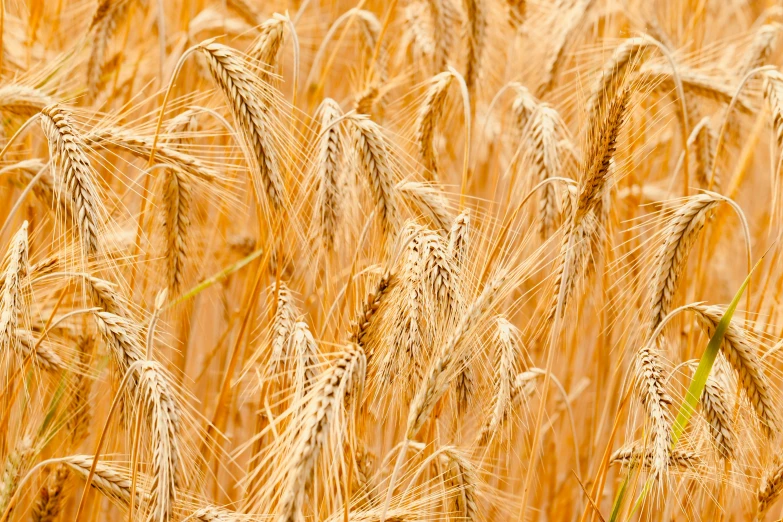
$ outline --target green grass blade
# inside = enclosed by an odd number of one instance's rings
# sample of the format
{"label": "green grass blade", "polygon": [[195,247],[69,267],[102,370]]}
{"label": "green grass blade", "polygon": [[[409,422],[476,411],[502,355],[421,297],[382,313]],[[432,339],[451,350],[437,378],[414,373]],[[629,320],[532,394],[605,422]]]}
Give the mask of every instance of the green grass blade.
{"label": "green grass blade", "polygon": [[610,517],[610,522],[616,522],[617,518],[619,515],[630,480],[631,476],[633,472],[633,467],[628,472],[615,499]]}

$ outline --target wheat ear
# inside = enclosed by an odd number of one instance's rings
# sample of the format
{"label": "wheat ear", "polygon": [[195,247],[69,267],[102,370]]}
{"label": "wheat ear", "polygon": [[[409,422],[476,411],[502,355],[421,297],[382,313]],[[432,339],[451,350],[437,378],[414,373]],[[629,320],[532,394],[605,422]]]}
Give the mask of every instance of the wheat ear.
{"label": "wheat ear", "polygon": [[[140,158],[147,160],[152,152],[153,137],[135,134],[116,127],[105,127],[94,130],[84,135],[83,140],[88,146],[107,147],[112,146],[128,152]],[[220,174],[214,169],[205,165],[202,161],[195,157],[158,142],[155,146],[155,158],[161,162],[182,173],[207,182],[214,182],[220,178]]]}
{"label": "wheat ear", "polygon": [[653,339],[638,351],[636,358],[636,381],[640,391],[642,401],[651,424],[649,437],[652,445],[649,451],[651,460],[650,469],[651,467],[654,479],[661,479],[666,472],[670,455],[671,441],[670,424],[668,418],[668,407],[673,401],[666,391],[663,370],[660,360],[658,343]]}
{"label": "wheat ear", "polygon": [[779,26],[772,24],[764,24],[758,28],[754,35],[751,45],[741,60],[739,68],[737,72],[737,77],[743,77],[752,70],[766,64],[776,45]]}
{"label": "wheat ear", "polygon": [[40,490],[33,505],[31,516],[32,522],[54,522],[58,517],[62,508],[63,500],[63,490],[69,476],[69,468],[62,464],[57,466],[49,475]]}
{"label": "wheat ear", "polygon": [[396,229],[399,222],[399,214],[393,180],[394,175],[392,168],[391,152],[380,128],[377,124],[366,118],[352,118],[354,149],[358,157],[359,169],[364,176],[371,189],[384,231],[388,237],[392,235]]}
{"label": "wheat ear", "polygon": [[[648,451],[645,452],[640,446],[631,446],[626,448],[622,448],[614,452],[610,457],[610,464],[620,464],[628,466],[636,466],[640,464],[646,469],[654,469],[656,464],[656,456]],[[701,462],[699,455],[695,451],[675,450],[668,454],[667,466],[673,467],[683,470],[691,470],[697,467]]]}
{"label": "wheat ear", "polygon": [[484,51],[486,37],[487,23],[487,7],[484,0],[463,0],[465,8],[467,25],[466,30],[467,38],[466,61],[466,65],[464,77],[469,93],[473,97],[481,72],[482,58]]}
{"label": "wheat ear", "polygon": [[15,344],[16,348],[24,358],[33,355],[37,363],[45,370],[52,372],[62,370],[65,366],[60,356],[44,343],[39,343],[29,330],[16,329],[15,334]]}
{"label": "wheat ear", "polygon": [[[686,95],[690,93],[696,96],[713,100],[726,105],[730,104],[735,97],[734,90],[712,78],[698,71],[684,67],[679,67],[677,72]],[[670,70],[656,65],[648,64],[636,74],[641,82],[653,85],[659,90],[670,90],[674,84],[674,77]],[[753,116],[757,112],[744,97],[736,97],[735,105],[742,113]]]}
{"label": "wheat ear", "polygon": [[431,79],[422,104],[419,109],[415,127],[415,141],[418,147],[421,158],[430,180],[437,179],[438,171],[437,153],[434,146],[435,128],[442,112],[443,112],[448,89],[454,78],[451,72],[446,71],[438,74]]}
{"label": "wheat ear", "polygon": [[441,231],[446,232],[449,230],[454,219],[447,207],[447,202],[441,191],[431,184],[409,181],[405,181],[396,185],[395,190],[403,199],[407,201],[423,215],[427,215]]}
{"label": "wheat ear", "polygon": [[271,128],[269,121],[268,108],[262,104],[260,100],[264,93],[260,92],[250,71],[236,51],[226,46],[213,42],[205,42],[198,47],[206,57],[212,77],[222,91],[228,102],[231,111],[248,148],[252,154],[251,160],[254,164],[253,181],[258,194],[264,192],[275,209],[283,206],[285,188],[276,150],[270,140]]}
{"label": "wheat ear", "polygon": [[601,119],[608,103],[614,99],[624,82],[630,68],[635,67],[641,55],[653,45],[648,39],[638,37],[627,39],[615,49],[609,61],[605,64],[600,76],[593,89],[589,103],[591,120]]}
{"label": "wheat ear", "polygon": [[57,105],[45,107],[41,114],[41,125],[49,144],[50,154],[58,166],[56,184],[64,187],[74,212],[75,223],[80,233],[84,252],[88,254],[94,254],[99,250],[98,224],[98,210],[99,200],[89,161],[85,152],[83,140],[71,124],[69,114]]}
{"label": "wheat ear", "polygon": [[710,435],[720,457],[727,461],[732,460],[736,454],[737,438],[732,426],[731,411],[731,404],[719,374],[711,374],[707,379],[700,401],[703,413],[708,425]]}
{"label": "wheat ear", "polygon": [[28,436],[19,440],[11,452],[7,455],[0,483],[0,512],[4,513],[13,511],[14,505],[10,505],[21,479],[35,451],[32,439]]}
{"label": "wheat ear", "polygon": [[343,153],[343,143],[341,130],[335,122],[343,115],[338,103],[328,97],[322,102],[320,112],[321,136],[318,145],[318,162],[316,170],[318,188],[317,205],[317,211],[320,222],[319,229],[323,244],[327,251],[333,251],[336,232],[340,215],[340,208],[341,200],[339,179]]}
{"label": "wheat ear", "polygon": [[350,342],[357,344],[365,350],[368,363],[372,358],[373,352],[370,341],[370,337],[374,324],[374,320],[381,306],[384,302],[394,286],[396,279],[395,275],[390,272],[385,272],[381,277],[375,287],[370,291],[366,297],[361,310],[353,321],[349,337]]}
{"label": "wheat ear", "polygon": [[91,29],[94,33],[92,40],[92,47],[87,66],[87,85],[90,98],[94,98],[101,87],[101,74],[105,59],[105,54],[110,40],[116,31],[118,23],[126,14],[132,0],[103,0],[96,11],[91,24]]}
{"label": "wheat ear", "polygon": [[419,1],[406,6],[405,11],[405,37],[406,47],[414,57],[420,57],[425,64],[431,63],[435,53],[436,44],[429,29],[429,25],[426,17],[428,13],[425,5]]}
{"label": "wheat ear", "polygon": [[[710,124],[709,118],[705,117],[694,127],[688,140],[688,146],[695,148],[695,176],[700,185],[706,189],[710,189],[710,178],[715,158],[715,150],[717,137]],[[717,173],[712,181],[712,187],[720,187],[720,180]]]}
{"label": "wheat ear", "polygon": [[153,450],[152,465],[152,480],[150,492],[150,506],[152,519],[160,522],[164,522],[171,519],[176,496],[176,489],[178,478],[179,446],[179,422],[180,416],[179,407],[171,391],[171,385],[167,382],[162,365],[153,361],[145,361],[138,370],[138,382],[140,398],[145,414],[149,419]]}
{"label": "wheat ear", "polygon": [[313,398],[306,407],[304,422],[294,447],[294,452],[289,464],[289,470],[285,485],[281,492],[277,518],[278,522],[295,522],[301,519],[306,492],[313,478],[313,472],[321,450],[332,428],[334,418],[344,406],[347,398],[356,394],[361,397],[366,370],[366,358],[360,346],[348,343],[343,353],[332,365],[323,379]]}
{"label": "wheat ear", "polygon": [[[762,363],[756,354],[748,339],[748,335],[741,326],[731,322],[726,329],[721,347],[722,352],[736,373],[739,384],[750,401],[766,435],[771,439],[776,435],[779,422],[771,392],[770,385],[762,369]],[[696,316],[700,325],[706,330],[708,336],[712,336],[723,315],[723,311],[720,307],[701,305],[693,305],[688,308],[696,312]]]}
{"label": "wheat ear", "polygon": [[764,72],[764,96],[769,111],[772,116],[772,122],[778,149],[783,148],[783,74],[776,70]]}
{"label": "wheat ear", "polygon": [[258,12],[251,4],[248,0],[226,0],[225,6],[242,18],[249,26],[254,27],[258,25],[260,16]]}
{"label": "wheat ear", "polygon": [[427,0],[431,15],[434,35],[433,38],[435,43],[434,62],[435,70],[445,70],[454,44],[454,36],[453,27],[458,16],[458,14],[451,0]]}
{"label": "wheat ear", "polygon": [[[555,109],[545,104],[539,104],[531,116],[530,131],[528,140],[534,168],[537,173],[537,182],[542,182],[550,178],[560,176],[562,164],[558,149],[559,145],[559,136],[562,132],[562,124],[559,115]],[[546,183],[542,188],[542,193],[539,200],[539,233],[544,240],[554,232],[559,217],[558,198],[555,187],[553,183]]]}
{"label": "wheat ear", "polygon": [[26,116],[30,116],[38,112],[42,111],[44,107],[51,105],[55,102],[48,94],[36,88],[18,84],[11,84],[0,87],[0,111],[15,115]]}
{"label": "wheat ear", "polygon": [[247,55],[261,63],[263,67],[260,73],[261,80],[268,83],[271,79],[271,72],[277,64],[279,51],[283,42],[284,28],[287,21],[285,17],[276,13],[274,16],[263,23],[259,27],[259,35]]}
{"label": "wheat ear", "polygon": [[653,275],[649,285],[650,299],[649,332],[653,331],[670,311],[679,280],[691,248],[697,239],[710,213],[722,201],[713,195],[704,193],[691,197],[670,218],[664,230],[664,239],[655,256]]}
{"label": "wheat ear", "polygon": [[[192,189],[191,182],[182,170],[175,168],[166,170],[163,188],[164,214],[163,225],[166,247],[166,253],[168,284],[169,289],[172,294],[178,292],[184,281],[184,269],[188,251],[188,240],[190,225],[190,210],[192,199]],[[183,113],[179,118],[174,120],[167,130],[174,134],[194,130],[197,123],[193,114]]]}
{"label": "wheat ear", "polygon": [[295,362],[294,377],[294,395],[292,401],[293,404],[297,404],[302,401],[310,389],[312,389],[316,382],[319,374],[318,346],[307,324],[303,321],[297,321],[289,338],[291,346],[289,351],[292,355]]}
{"label": "wheat ear", "polygon": [[519,372],[519,363],[522,354],[521,345],[521,333],[507,318],[499,316],[496,321],[496,330],[494,338],[495,354],[495,372],[493,386],[492,410],[479,435],[479,443],[484,445],[497,430],[511,409],[515,380]]}
{"label": "wheat ear", "polygon": [[287,350],[291,333],[293,332],[297,317],[299,314],[292,293],[286,284],[281,281],[277,287],[272,286],[269,291],[270,295],[277,296],[275,312],[272,327],[272,340],[270,362],[268,368],[270,375],[276,375],[287,362],[290,355]]}
{"label": "wheat ear", "polygon": [[757,493],[757,514],[758,520],[762,520],[767,511],[780,495],[783,490],[783,461],[780,461],[770,470],[763,477]]}
{"label": "wheat ear", "polygon": [[429,417],[434,407],[449,387],[450,380],[460,368],[455,368],[457,362],[463,362],[462,352],[464,348],[463,344],[469,334],[478,324],[499,294],[505,278],[501,276],[490,281],[484,288],[481,293],[467,309],[446,342],[442,344],[431,364],[427,377],[420,385],[409,409],[406,432],[406,438],[412,440]]}
{"label": "wheat ear", "polygon": [[22,225],[12,238],[5,259],[5,269],[3,274],[2,300],[0,304],[0,351],[7,354],[10,350],[19,348],[16,333],[19,315],[22,310],[22,286],[28,273],[29,268],[28,249],[28,222],[24,221]]}

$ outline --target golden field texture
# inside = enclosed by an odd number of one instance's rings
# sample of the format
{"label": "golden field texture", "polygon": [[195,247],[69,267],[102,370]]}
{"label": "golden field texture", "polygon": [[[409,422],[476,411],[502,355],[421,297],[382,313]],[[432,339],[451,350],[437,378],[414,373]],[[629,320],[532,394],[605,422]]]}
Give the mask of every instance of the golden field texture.
{"label": "golden field texture", "polygon": [[783,177],[783,6],[768,0],[2,0],[0,14],[0,521],[402,522],[776,520],[783,516],[783,308]]}

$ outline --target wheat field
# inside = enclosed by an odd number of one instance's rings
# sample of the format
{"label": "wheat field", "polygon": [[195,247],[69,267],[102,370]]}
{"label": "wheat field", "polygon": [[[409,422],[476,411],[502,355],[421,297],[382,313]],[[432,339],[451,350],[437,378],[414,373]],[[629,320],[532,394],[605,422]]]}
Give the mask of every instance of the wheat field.
{"label": "wheat field", "polygon": [[0,521],[231,522],[758,521],[783,518],[783,308],[783,34],[783,4],[765,0],[1,0],[0,16]]}

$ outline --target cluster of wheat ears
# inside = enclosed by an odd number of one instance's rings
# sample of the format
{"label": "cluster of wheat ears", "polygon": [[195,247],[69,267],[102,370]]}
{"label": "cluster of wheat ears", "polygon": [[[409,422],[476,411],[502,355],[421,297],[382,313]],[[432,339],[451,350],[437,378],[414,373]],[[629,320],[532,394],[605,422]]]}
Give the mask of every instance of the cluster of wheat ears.
{"label": "cluster of wheat ears", "polygon": [[773,520],[783,512],[783,396],[783,258],[783,72],[783,6],[763,0],[4,0],[0,7],[0,522],[56,520],[346,522],[482,521]]}

